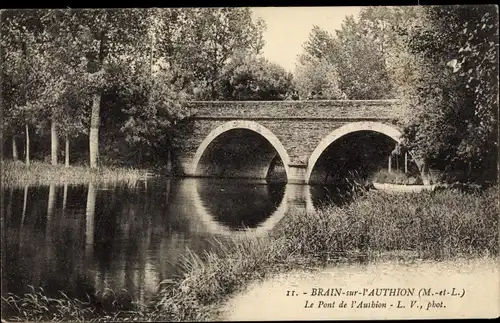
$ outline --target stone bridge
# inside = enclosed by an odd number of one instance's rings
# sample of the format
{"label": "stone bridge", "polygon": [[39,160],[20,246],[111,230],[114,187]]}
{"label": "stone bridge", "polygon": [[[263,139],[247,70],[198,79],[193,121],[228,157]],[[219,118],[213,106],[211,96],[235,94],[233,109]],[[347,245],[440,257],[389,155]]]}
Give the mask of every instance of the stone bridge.
{"label": "stone bridge", "polygon": [[[396,122],[402,114],[399,102],[391,100],[323,100],[319,101],[192,101],[188,105],[194,118],[194,130],[181,150],[176,154],[183,175],[189,176],[267,178],[272,168],[281,167],[284,179],[287,183],[311,183],[315,181],[313,174],[316,168],[320,169],[322,155],[328,155],[339,159],[340,150],[331,145],[352,134],[377,134],[390,142],[382,144],[390,154],[401,134]],[[344,150],[354,143],[347,141],[344,145]]]}

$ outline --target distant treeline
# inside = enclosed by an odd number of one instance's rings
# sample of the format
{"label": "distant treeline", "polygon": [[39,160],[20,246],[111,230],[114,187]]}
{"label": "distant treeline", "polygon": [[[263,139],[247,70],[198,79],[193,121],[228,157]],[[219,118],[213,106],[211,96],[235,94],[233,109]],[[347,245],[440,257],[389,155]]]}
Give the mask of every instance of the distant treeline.
{"label": "distant treeline", "polygon": [[81,9],[6,10],[1,13],[3,128],[4,151],[14,159],[49,159],[53,165],[59,163],[64,155],[66,164],[76,161],[94,168],[100,163],[161,164],[174,157],[176,148],[181,147],[192,126],[184,102],[188,100],[400,99],[408,116],[400,122],[405,131],[400,150],[410,150],[416,158],[423,161],[424,172],[430,167],[440,168],[446,176],[463,170],[462,179],[496,178],[498,101],[498,20],[495,6],[403,6],[399,7],[364,7],[357,16],[347,16],[338,31],[326,31],[314,25],[293,74],[262,56],[263,34],[266,27],[263,21],[253,19],[250,8]]}

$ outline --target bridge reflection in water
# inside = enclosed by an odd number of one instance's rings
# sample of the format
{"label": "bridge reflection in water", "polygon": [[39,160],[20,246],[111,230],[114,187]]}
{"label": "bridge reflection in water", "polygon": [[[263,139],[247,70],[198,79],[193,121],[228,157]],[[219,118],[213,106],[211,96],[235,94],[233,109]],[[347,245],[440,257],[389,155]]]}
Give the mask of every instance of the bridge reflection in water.
{"label": "bridge reflection in water", "polygon": [[2,253],[4,265],[2,273],[3,294],[10,292],[20,294],[30,291],[29,285],[43,288],[49,295],[58,296],[60,290],[72,297],[85,297],[98,291],[103,292],[108,288],[118,292],[123,289],[142,300],[154,293],[160,281],[179,274],[179,261],[188,248],[198,253],[211,248],[209,241],[216,237],[223,240],[248,234],[263,234],[274,227],[292,207],[305,211],[313,210],[313,200],[319,201],[310,194],[316,194],[322,201],[326,198],[307,185],[271,184],[258,180],[225,180],[188,178],[182,179],[153,181],[133,187],[117,184],[108,185],[48,186],[28,186],[18,189],[9,188],[4,190],[5,207],[2,211],[5,231]]}
{"label": "bridge reflection in water", "polygon": [[[252,233],[261,234],[271,230],[285,215],[288,210],[292,207],[298,211],[310,212],[314,210],[310,193],[309,186],[289,184],[269,184],[264,180],[248,180],[243,183],[233,180],[210,180],[186,179],[181,182],[180,190],[190,195],[197,215],[201,220],[206,231],[213,234],[235,235]],[[241,185],[246,186],[245,195],[241,193]]]}

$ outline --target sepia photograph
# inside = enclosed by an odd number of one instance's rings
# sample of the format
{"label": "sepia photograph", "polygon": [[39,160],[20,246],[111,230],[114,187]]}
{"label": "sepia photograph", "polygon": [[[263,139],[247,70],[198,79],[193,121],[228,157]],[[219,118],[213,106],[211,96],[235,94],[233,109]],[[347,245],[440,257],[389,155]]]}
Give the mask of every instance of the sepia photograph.
{"label": "sepia photograph", "polygon": [[498,318],[500,314],[499,210],[499,37],[498,5],[269,7],[62,8],[0,9],[1,227],[1,322],[118,322],[441,319],[446,318]]}

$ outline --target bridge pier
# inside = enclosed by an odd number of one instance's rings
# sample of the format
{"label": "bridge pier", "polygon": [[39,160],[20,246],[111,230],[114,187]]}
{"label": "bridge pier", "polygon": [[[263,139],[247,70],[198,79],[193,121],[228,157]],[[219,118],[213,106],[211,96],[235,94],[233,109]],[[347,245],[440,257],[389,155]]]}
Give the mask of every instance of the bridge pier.
{"label": "bridge pier", "polygon": [[310,187],[305,185],[300,185],[294,184],[296,185],[287,185],[286,188],[284,199],[286,203],[286,211],[292,208],[310,213],[314,211],[314,207],[310,190]]}
{"label": "bridge pier", "polygon": [[288,183],[293,184],[306,184],[306,179],[305,181],[306,175],[307,165],[301,164],[295,164],[291,163],[290,165],[289,163]]}

